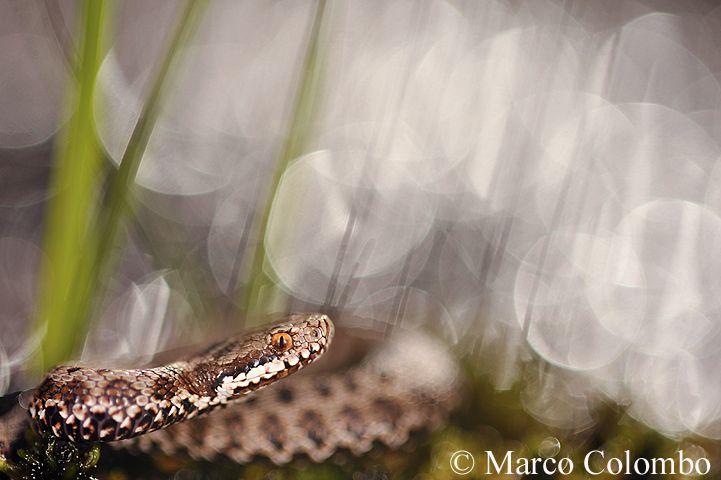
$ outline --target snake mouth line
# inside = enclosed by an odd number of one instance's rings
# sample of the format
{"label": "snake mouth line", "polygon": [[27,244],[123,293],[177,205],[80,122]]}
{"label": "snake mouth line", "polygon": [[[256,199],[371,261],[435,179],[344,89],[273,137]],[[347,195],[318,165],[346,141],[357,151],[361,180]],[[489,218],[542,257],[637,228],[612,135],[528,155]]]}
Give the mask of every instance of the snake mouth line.
{"label": "snake mouth line", "polygon": [[[271,383],[277,379],[283,378],[291,374],[305,366],[298,360],[280,359],[273,357],[269,357],[260,360],[254,367],[249,365],[243,371],[234,376],[225,376],[220,378],[215,389],[217,395],[223,399],[227,399],[240,396],[242,389],[255,385],[259,387]],[[311,352],[312,355],[321,351],[316,352]],[[309,357],[311,360],[315,358]]]}
{"label": "snake mouth line", "polygon": [[232,372],[220,374],[215,383],[214,393],[222,404],[233,399],[240,398],[245,394],[283,378],[311,363],[321,356],[329,345],[333,334],[333,326],[328,317],[324,315],[314,315],[308,320],[300,324],[279,325],[271,330],[266,343],[271,346],[271,351],[257,351],[252,354],[250,359],[240,362],[241,366],[234,368]]}

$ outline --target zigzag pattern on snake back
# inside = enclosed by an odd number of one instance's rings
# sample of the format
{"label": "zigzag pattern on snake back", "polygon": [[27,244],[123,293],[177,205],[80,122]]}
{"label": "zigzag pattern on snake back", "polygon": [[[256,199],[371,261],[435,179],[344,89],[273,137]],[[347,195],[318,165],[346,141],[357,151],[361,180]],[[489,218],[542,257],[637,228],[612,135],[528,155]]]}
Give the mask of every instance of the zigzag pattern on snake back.
{"label": "zigzag pattern on snake back", "polygon": [[113,446],[149,452],[159,449],[168,454],[184,452],[198,459],[212,460],[222,455],[242,464],[260,455],[278,464],[289,462],[296,454],[305,454],[315,461],[322,461],[341,448],[359,455],[371,449],[376,441],[394,448],[406,442],[412,432],[438,426],[456,403],[459,378],[458,367],[441,343],[419,332],[400,331],[385,341],[358,366],[329,373],[309,372],[281,382],[275,387],[256,391],[292,374],[319,358],[329,345],[334,332],[333,324],[327,316],[319,314],[291,315],[287,322],[223,342],[188,360],[151,369],[133,370],[110,370],[79,367],[61,367],[51,372],[35,393],[30,405],[30,414],[41,431],[72,441],[116,441]]}

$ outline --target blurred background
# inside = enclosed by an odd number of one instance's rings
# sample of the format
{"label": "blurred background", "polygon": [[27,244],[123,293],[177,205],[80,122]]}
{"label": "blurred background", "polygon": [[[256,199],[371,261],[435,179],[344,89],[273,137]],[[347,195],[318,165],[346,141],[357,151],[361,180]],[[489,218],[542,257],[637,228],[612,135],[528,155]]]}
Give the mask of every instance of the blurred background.
{"label": "blurred background", "polygon": [[[453,444],[478,451],[510,441],[534,451],[542,438],[571,449],[597,441],[671,450],[682,444],[702,455],[717,456],[721,427],[721,165],[721,7],[712,1],[615,0],[463,1],[211,1],[101,2],[0,0],[0,394],[33,386],[48,367],[71,358],[151,360],[153,353],[196,342],[214,332],[237,330],[267,312],[325,309],[358,326],[383,331],[394,325],[435,328],[465,364],[471,386],[464,410],[433,447],[440,460]],[[425,475],[445,475],[431,459]]]}

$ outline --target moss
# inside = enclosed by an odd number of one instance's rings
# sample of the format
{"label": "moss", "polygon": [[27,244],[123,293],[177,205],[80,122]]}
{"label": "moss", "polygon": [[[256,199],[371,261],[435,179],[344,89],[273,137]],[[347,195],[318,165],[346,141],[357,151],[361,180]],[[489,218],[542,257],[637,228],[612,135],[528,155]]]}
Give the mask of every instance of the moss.
{"label": "moss", "polygon": [[13,461],[5,459],[0,459],[0,472],[5,473],[10,479],[35,480],[89,480],[98,479],[93,474],[98,464],[100,457],[100,447],[96,445],[90,445],[80,446],[51,437],[42,437],[30,431],[27,440],[28,448],[17,450],[17,458]]}

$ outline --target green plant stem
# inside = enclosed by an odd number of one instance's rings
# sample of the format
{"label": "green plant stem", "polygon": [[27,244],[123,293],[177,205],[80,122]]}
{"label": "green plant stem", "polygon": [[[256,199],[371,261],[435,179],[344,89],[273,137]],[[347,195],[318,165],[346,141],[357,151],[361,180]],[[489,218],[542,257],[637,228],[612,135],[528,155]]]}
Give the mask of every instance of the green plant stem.
{"label": "green plant stem", "polygon": [[[56,220],[76,213],[85,217],[83,224],[87,227],[84,236],[76,236],[66,242],[66,250],[82,251],[75,259],[73,268],[68,268],[69,274],[59,278],[49,268],[47,287],[42,289],[40,321],[48,326],[42,345],[42,359],[39,363],[40,371],[71,357],[84,335],[95,304],[102,292],[102,280],[110,274],[116,255],[119,233],[131,211],[132,187],[162,105],[166,83],[184,45],[196,30],[208,0],[188,0],[169,45],[168,52],[160,65],[144,106],[122,158],[119,168],[110,174],[108,186],[100,203],[101,208],[98,213],[92,201],[96,190],[101,187],[97,174],[85,185],[89,201],[72,210],[64,203],[50,212],[50,228],[58,231],[62,237],[64,226]],[[79,128],[71,130],[70,139],[82,138],[89,132],[95,132],[92,116],[92,90],[88,99],[83,98],[83,107],[87,102],[87,117]],[[98,64],[86,65],[83,51],[80,73],[81,86],[89,68],[94,67],[91,86],[95,85]],[[54,249],[55,235],[46,235],[46,241],[49,248]],[[57,298],[57,288],[66,284],[63,297]],[[97,137],[93,134],[95,152],[98,159]],[[85,26],[84,35],[88,36],[95,31]],[[85,5],[94,6],[101,2],[89,0]],[[66,158],[60,158],[59,165],[70,163]],[[46,297],[52,300],[43,302]]]}
{"label": "green plant stem", "polygon": [[142,111],[121,160],[119,168],[112,175],[104,197],[105,213],[100,219],[98,247],[101,253],[109,252],[116,243],[118,232],[130,208],[131,190],[138,170],[160,111],[169,74],[176,62],[181,49],[193,35],[208,4],[208,0],[188,0],[184,11],[176,28],[167,53],[160,67]]}
{"label": "green plant stem", "polygon": [[59,147],[50,188],[55,194],[48,206],[44,236],[44,256],[41,267],[39,297],[36,321],[46,331],[41,345],[42,355],[36,366],[40,372],[66,358],[79,341],[80,332],[84,331],[83,319],[68,315],[68,302],[75,294],[79,283],[78,273],[87,253],[90,226],[95,206],[96,190],[102,175],[102,159],[93,120],[93,101],[95,96],[96,78],[104,50],[103,45],[105,22],[107,8],[105,0],[87,0],[81,6],[79,67],[76,87],[68,97],[71,101],[69,106],[73,111]]}
{"label": "green plant stem", "polygon": [[[301,72],[301,79],[298,87],[287,134],[284,141],[275,170],[269,184],[267,197],[259,224],[257,236],[258,240],[249,272],[249,283],[242,292],[239,311],[242,318],[252,318],[261,313],[267,313],[267,302],[262,302],[260,296],[264,289],[272,289],[276,283],[265,268],[266,252],[266,236],[269,219],[282,177],[292,160],[303,154],[310,132],[311,122],[314,116],[316,99],[319,88],[319,43],[321,26],[326,7],[326,0],[319,0]],[[271,295],[265,295],[264,299],[268,299]]]}
{"label": "green plant stem", "polygon": [[83,264],[88,270],[83,272],[83,278],[88,279],[86,284],[88,288],[75,298],[73,313],[74,317],[87,319],[91,316],[95,302],[101,297],[103,280],[109,276],[120,251],[119,234],[132,209],[132,190],[135,179],[154,127],[161,109],[167,82],[171,71],[176,64],[182,48],[193,35],[200,21],[203,11],[208,4],[207,0],[188,0],[174,32],[165,56],[158,70],[145,103],[120,162],[118,169],[112,172],[101,203],[103,212],[97,218],[95,243],[92,252],[92,260]]}

